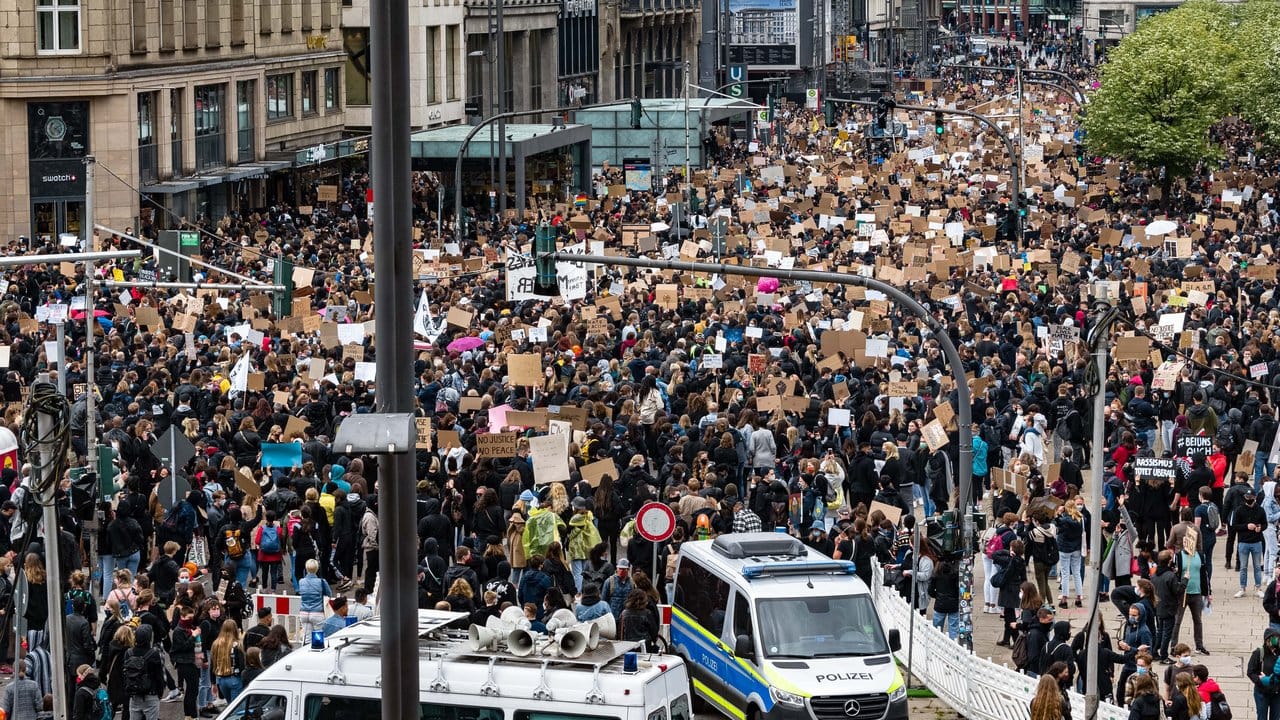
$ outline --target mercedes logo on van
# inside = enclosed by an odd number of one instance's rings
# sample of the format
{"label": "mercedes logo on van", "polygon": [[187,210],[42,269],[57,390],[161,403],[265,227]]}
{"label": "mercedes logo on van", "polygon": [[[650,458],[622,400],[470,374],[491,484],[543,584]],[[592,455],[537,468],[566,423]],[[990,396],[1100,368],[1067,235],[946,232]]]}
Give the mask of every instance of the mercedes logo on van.
{"label": "mercedes logo on van", "polygon": [[861,709],[860,703],[857,700],[851,699],[844,703],[844,714],[849,717],[855,717],[860,713]]}

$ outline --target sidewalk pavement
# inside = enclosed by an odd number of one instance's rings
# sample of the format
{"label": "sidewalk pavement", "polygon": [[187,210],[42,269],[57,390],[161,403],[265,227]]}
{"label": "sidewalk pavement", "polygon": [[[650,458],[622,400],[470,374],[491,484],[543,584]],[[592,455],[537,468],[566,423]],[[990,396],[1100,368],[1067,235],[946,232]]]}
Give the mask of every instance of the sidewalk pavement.
{"label": "sidewalk pavement", "polygon": [[[1261,601],[1254,593],[1252,572],[1249,579],[1250,585],[1244,597],[1238,599],[1231,596],[1239,589],[1239,572],[1225,569],[1225,538],[1220,538],[1213,552],[1213,596],[1212,611],[1203,618],[1204,647],[1212,654],[1206,656],[1193,652],[1194,662],[1207,666],[1211,677],[1217,680],[1238,718],[1253,717],[1252,685],[1245,674],[1249,655],[1261,645],[1263,633],[1268,625],[1268,618]],[[981,557],[977,557],[974,566],[974,644],[976,654],[1000,664],[1012,665],[1010,649],[995,645],[1001,634],[1001,615],[983,614],[982,588],[984,569]],[[1071,621],[1073,637],[1085,624],[1088,603],[1081,609],[1074,608],[1074,597],[1070,599],[1068,609],[1057,608],[1056,602],[1060,587],[1056,578],[1051,578],[1057,620]],[[1114,643],[1119,636],[1121,621],[1114,604],[1106,603],[1101,607],[1106,628]],[[1191,616],[1186,614],[1178,640],[1193,646]],[[1162,677],[1165,666],[1157,663],[1155,667]],[[1268,582],[1269,573],[1264,573],[1264,583]]]}

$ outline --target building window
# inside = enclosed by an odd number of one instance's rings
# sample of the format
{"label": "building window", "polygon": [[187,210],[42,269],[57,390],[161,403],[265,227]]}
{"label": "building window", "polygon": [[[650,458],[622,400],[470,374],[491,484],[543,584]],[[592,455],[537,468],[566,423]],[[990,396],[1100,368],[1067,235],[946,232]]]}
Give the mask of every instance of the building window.
{"label": "building window", "polygon": [[273,33],[272,24],[272,2],[258,2],[259,13],[258,24],[258,30],[260,34],[267,35]]}
{"label": "building window", "polygon": [[184,169],[183,156],[182,128],[183,106],[183,89],[174,89],[170,91],[171,145],[171,158],[173,175],[181,175]]}
{"label": "building window", "polygon": [[267,121],[270,122],[293,117],[293,100],[294,78],[293,74],[267,76]]}
{"label": "building window", "polygon": [[194,49],[199,48],[197,0],[185,0],[183,6],[183,27],[184,49]]}
{"label": "building window", "polygon": [[484,86],[485,71],[487,63],[485,57],[477,55],[468,55],[467,60],[466,87],[466,105],[474,109],[476,114],[481,115],[485,113],[486,96]]}
{"label": "building window", "polygon": [[314,8],[314,4],[313,0],[302,0],[301,5],[301,22],[300,26],[303,32],[307,32],[311,31],[314,25],[313,20]]}
{"label": "building window", "polygon": [[321,29],[326,31],[331,29],[333,25],[334,5],[334,0],[320,0],[321,21]]}
{"label": "building window", "polygon": [[542,31],[534,31],[529,34],[528,50],[529,58],[530,97],[529,107],[534,108],[541,107],[542,87]]}
{"label": "building window", "polygon": [[38,51],[42,53],[78,53],[80,49],[80,0],[37,0],[37,39]]}
{"label": "building window", "polygon": [[254,125],[255,87],[255,82],[250,80],[237,82],[236,90],[237,94],[237,156],[238,162],[252,162],[255,158],[255,129]]}
{"label": "building window", "polygon": [[457,101],[459,97],[459,85],[458,78],[461,26],[455,25],[447,27],[445,58],[446,66],[446,93],[448,101]]}
{"label": "building window", "polygon": [[147,47],[147,5],[146,0],[131,0],[131,30],[131,51],[146,53]]}
{"label": "building window", "polygon": [[346,101],[348,105],[366,106],[370,104],[369,80],[370,74],[370,56],[368,46],[369,28],[343,28],[343,43],[347,58],[345,68]]}
{"label": "building window", "polygon": [[281,33],[291,33],[294,29],[294,21],[293,4],[292,0],[280,0],[280,7],[281,29]]}
{"label": "building window", "polygon": [[226,85],[220,85],[199,86],[195,88],[194,124],[195,132],[196,171],[201,172],[211,168],[226,166],[226,128],[225,107]]}
{"label": "building window", "polygon": [[159,5],[160,47],[161,51],[171,51],[175,49],[175,17],[174,0],[160,0]]}
{"label": "building window", "polygon": [[335,110],[340,107],[340,93],[338,68],[328,68],[324,70],[325,90],[325,107],[326,111]]}
{"label": "building window", "polygon": [[434,27],[426,28],[424,53],[425,65],[424,73],[426,102],[431,105],[439,102],[437,79],[437,66],[438,44],[437,40],[438,28]]}
{"label": "building window", "polygon": [[140,178],[143,183],[152,183],[158,179],[158,150],[155,131],[156,107],[157,94],[153,92],[138,93],[137,100],[139,171]]}
{"label": "building window", "polygon": [[[231,0],[230,5],[230,44],[233,46],[240,46],[245,44],[245,21],[246,17],[245,8],[245,0]],[[210,0],[215,2],[218,0]]]}
{"label": "building window", "polygon": [[303,71],[301,74],[301,108],[303,116],[315,114],[318,110],[317,101],[317,71]]}
{"label": "building window", "polygon": [[221,10],[222,0],[205,0],[205,46],[209,48],[219,47],[222,41]]}

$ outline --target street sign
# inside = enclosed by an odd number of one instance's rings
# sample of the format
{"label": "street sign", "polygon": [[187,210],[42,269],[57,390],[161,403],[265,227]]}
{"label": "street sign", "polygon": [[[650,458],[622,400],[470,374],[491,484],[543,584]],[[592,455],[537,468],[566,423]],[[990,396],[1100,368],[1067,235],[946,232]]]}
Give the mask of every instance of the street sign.
{"label": "street sign", "polygon": [[741,98],[746,96],[746,88],[745,84],[748,76],[747,64],[731,64],[728,66],[727,77],[729,82],[732,83],[727,89],[727,95],[736,98]]}
{"label": "street sign", "polygon": [[636,516],[636,531],[643,539],[656,543],[664,542],[671,537],[676,526],[676,521],[674,513],[667,505],[657,502],[650,502],[643,505]]}
{"label": "street sign", "polygon": [[821,100],[820,96],[821,94],[819,88],[808,88],[806,91],[806,109],[815,110],[820,106]]}

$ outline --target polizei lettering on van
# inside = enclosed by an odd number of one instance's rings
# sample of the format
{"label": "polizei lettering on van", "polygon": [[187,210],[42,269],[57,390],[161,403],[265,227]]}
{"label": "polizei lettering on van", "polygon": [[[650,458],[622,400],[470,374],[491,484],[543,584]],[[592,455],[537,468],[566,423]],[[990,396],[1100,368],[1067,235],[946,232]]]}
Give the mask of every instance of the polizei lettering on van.
{"label": "polizei lettering on van", "polygon": [[836,682],[845,680],[866,681],[874,679],[873,673],[860,672],[858,673],[842,673],[820,674],[815,676],[818,682]]}

